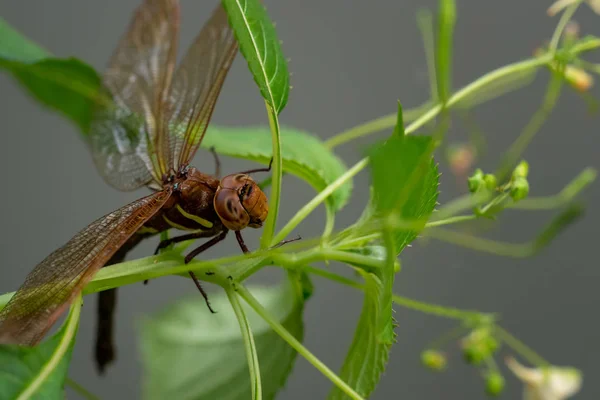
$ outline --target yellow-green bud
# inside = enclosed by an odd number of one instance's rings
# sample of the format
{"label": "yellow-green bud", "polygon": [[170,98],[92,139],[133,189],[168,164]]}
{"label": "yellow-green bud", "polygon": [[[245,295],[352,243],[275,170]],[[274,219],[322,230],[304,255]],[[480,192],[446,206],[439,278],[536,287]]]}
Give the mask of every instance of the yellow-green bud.
{"label": "yellow-green bud", "polygon": [[498,185],[496,176],[492,174],[485,174],[484,178],[483,179],[488,190],[494,190],[496,189]]}
{"label": "yellow-green bud", "polygon": [[511,185],[510,195],[515,202],[519,201],[527,197],[529,192],[529,183],[525,178],[521,177],[516,177],[513,181]]}
{"label": "yellow-green bud", "polygon": [[468,178],[468,186],[470,193],[474,193],[480,190],[485,184],[483,171],[480,169],[476,169],[474,173],[471,177]]}
{"label": "yellow-green bud", "polygon": [[521,161],[514,170],[512,174],[513,178],[517,178],[521,177],[522,178],[526,178],[528,175],[529,170],[529,166],[527,162],[525,161]]}
{"label": "yellow-green bud", "polygon": [[432,370],[436,371],[440,371],[444,370],[447,364],[447,360],[445,355],[439,351],[433,350],[425,350],[421,355],[421,360],[424,366]]}
{"label": "yellow-green bud", "polygon": [[496,372],[489,372],[486,377],[486,393],[490,396],[497,396],[502,393],[505,386],[505,381],[503,377],[500,373]]}

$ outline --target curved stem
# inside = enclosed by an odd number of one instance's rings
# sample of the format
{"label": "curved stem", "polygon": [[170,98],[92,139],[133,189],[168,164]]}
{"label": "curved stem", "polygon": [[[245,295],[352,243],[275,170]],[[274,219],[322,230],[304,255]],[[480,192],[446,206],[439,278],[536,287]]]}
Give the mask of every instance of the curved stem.
{"label": "curved stem", "polygon": [[239,300],[238,295],[232,285],[225,285],[223,286],[238,321],[246,352],[250,376],[252,399],[255,400],[262,400],[262,389],[260,367],[258,356],[251,328],[243,308]]}
{"label": "curved stem", "polygon": [[74,300],[71,307],[71,311],[66,322],[65,332],[63,333],[57,346],[53,351],[51,356],[36,375],[34,379],[28,383],[24,391],[19,394],[16,400],[25,400],[31,398],[46,381],[50,375],[58,366],[69,349],[76,332],[78,326],[82,303],[80,293]]}
{"label": "curved stem", "polygon": [[253,308],[255,312],[267,322],[275,332],[317,369],[347,395],[354,400],[362,400],[363,398],[349,386],[339,377],[306,348],[282,325],[267,311],[243,285],[237,284],[237,289],[240,296]]}
{"label": "curved stem", "polygon": [[261,238],[261,249],[269,248],[275,231],[278,215],[280,202],[282,179],[282,162],[281,147],[280,128],[277,113],[267,102],[265,102],[269,119],[269,123],[272,136],[272,151],[273,155],[272,172],[272,178],[270,199],[269,206],[269,213],[263,230],[263,234]]}

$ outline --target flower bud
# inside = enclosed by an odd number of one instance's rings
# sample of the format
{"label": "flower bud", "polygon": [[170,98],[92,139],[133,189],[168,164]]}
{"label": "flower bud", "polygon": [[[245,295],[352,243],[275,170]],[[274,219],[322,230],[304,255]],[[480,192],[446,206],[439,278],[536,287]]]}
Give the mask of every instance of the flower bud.
{"label": "flower bud", "polygon": [[486,393],[490,396],[494,397],[499,395],[503,390],[505,386],[505,381],[502,375],[498,372],[493,371],[487,374],[485,379],[486,381]]}
{"label": "flower bud", "polygon": [[519,177],[514,179],[511,186],[510,195],[515,202],[519,201],[527,197],[529,192],[529,183],[525,178]]}
{"label": "flower bud", "polygon": [[471,177],[468,178],[468,186],[469,190],[471,193],[475,193],[485,186],[484,177],[483,171],[480,169],[476,169],[474,173]]}
{"label": "flower bud", "polygon": [[445,369],[447,362],[446,356],[442,353],[436,350],[425,350],[421,355],[421,360],[424,366],[434,371],[441,371]]}
{"label": "flower bud", "polygon": [[529,166],[527,162],[525,161],[521,161],[515,168],[512,175],[514,179],[520,177],[525,178],[528,176]]}
{"label": "flower bud", "polygon": [[497,179],[495,175],[491,174],[486,174],[483,178],[484,181],[487,189],[491,191],[496,189],[498,185]]}

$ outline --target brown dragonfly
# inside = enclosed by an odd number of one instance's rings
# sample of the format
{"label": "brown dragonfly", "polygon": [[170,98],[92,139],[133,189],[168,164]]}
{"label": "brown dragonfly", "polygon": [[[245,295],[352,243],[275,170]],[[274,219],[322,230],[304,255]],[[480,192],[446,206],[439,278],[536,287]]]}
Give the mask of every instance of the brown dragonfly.
{"label": "brown dragonfly", "polygon": [[[233,174],[219,179],[219,163],[215,153],[217,168],[215,176],[204,174],[189,164],[201,143],[226,76],[239,48],[224,10],[219,4],[179,64],[175,69],[179,26],[179,4],[177,0],[145,0],[135,12],[127,32],[119,43],[103,79],[101,97],[110,100],[95,107],[89,138],[90,148],[97,168],[109,185],[126,192],[146,185],[154,192],[94,221],[36,266],[16,293],[0,313],[0,343],[34,345],[40,341],[76,296],[103,266],[121,262],[129,251],[143,239],[173,228],[189,233],[162,241],[156,251],[176,242],[199,238],[212,238],[185,256],[186,264],[202,252],[225,238],[229,230],[234,231],[242,251],[248,252],[240,232],[244,227],[260,228],[267,216],[268,210],[267,198],[249,174],[270,169],[264,168]],[[96,361],[101,372],[114,357],[112,334],[116,289],[100,292],[98,329],[96,341]],[[205,292],[193,272],[189,273],[210,308]]]}

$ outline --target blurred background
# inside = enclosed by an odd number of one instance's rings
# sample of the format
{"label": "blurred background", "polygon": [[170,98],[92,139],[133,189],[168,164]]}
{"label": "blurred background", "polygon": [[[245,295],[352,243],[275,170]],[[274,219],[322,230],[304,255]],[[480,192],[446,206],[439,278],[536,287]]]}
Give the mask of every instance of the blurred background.
{"label": "blurred background", "polygon": [[[599,272],[597,258],[599,184],[595,184],[583,194],[588,214],[538,255],[525,259],[513,259],[483,254],[436,241],[417,241],[401,254],[402,272],[396,277],[395,292],[416,299],[456,307],[501,313],[502,325],[555,365],[574,365],[584,372],[584,386],[578,398],[600,398],[600,381],[592,378],[597,369],[600,329],[597,314]],[[397,99],[407,108],[421,105],[430,95],[422,40],[415,20],[418,8],[436,9],[437,1],[264,0],[270,15],[275,22],[293,75],[289,104],[280,117],[282,124],[304,129],[325,139],[355,125],[395,111]],[[0,112],[4,141],[0,149],[0,169],[5,171],[4,195],[0,197],[3,233],[1,242],[0,293],[15,290],[32,267],[91,221],[141,196],[145,192],[121,193],[109,188],[101,179],[75,126],[56,114],[40,107],[6,75],[0,75]],[[558,19],[545,15],[550,2],[458,0],[458,19],[455,36],[454,87],[458,89],[494,68],[529,57],[551,35]],[[0,2],[0,15],[21,32],[59,57],[76,56],[102,71],[139,0],[77,1],[73,0]],[[69,376],[102,398],[125,399],[140,398],[140,364],[136,344],[136,320],[196,288],[186,280],[170,277],[154,281],[148,287],[137,284],[120,289],[117,332],[119,356],[104,378],[96,375],[91,356],[96,298],[87,298]],[[449,370],[438,375],[420,366],[420,351],[455,323],[396,307],[397,337],[388,368],[373,399],[475,399],[484,398],[484,383],[476,369],[465,365],[456,347],[451,348]],[[530,162],[531,195],[549,195],[557,192],[586,166],[599,167],[598,115],[589,113],[583,99],[567,88],[553,114],[524,156]],[[314,277],[316,291],[305,308],[306,346],[334,370],[339,370],[351,341],[362,302],[361,292]],[[472,115],[487,140],[487,153],[478,165],[490,172],[540,104],[549,74],[542,70],[530,87],[481,106]],[[242,57],[238,56],[228,77],[212,121],[225,125],[267,124],[264,106]],[[514,211],[504,213],[493,230],[485,236],[518,243],[532,239],[556,213]],[[324,399],[332,384],[301,357],[279,399]],[[182,48],[187,47],[213,8],[216,1],[182,0]],[[309,186],[289,176],[284,181],[281,223],[315,194]],[[357,176],[352,201],[338,216],[339,229],[353,222],[368,198],[368,172]],[[361,158],[367,146],[388,133],[384,132],[340,146],[335,151],[349,166]],[[442,174],[441,205],[466,191],[464,182],[455,178],[439,153]],[[574,19],[582,25],[582,33],[600,35],[598,17],[584,5]],[[321,234],[324,211],[320,208],[296,230],[305,238]],[[470,127],[457,119],[447,137],[451,143],[466,139]],[[211,258],[239,251],[232,236],[208,253]],[[503,398],[518,398],[523,387],[507,372],[508,385]],[[246,161],[224,158],[225,173],[238,171],[252,165]],[[196,157],[195,166],[213,172],[213,159],[203,150]],[[149,242],[137,249],[132,257],[148,256],[156,244]],[[259,232],[247,232],[246,239],[251,248],[257,248]],[[277,281],[269,273],[260,275],[265,282]]]}

